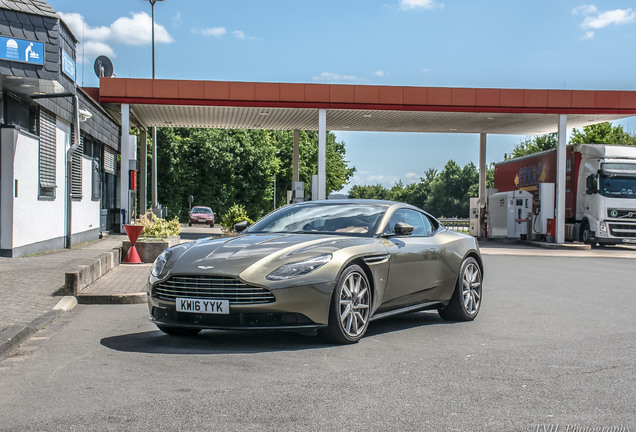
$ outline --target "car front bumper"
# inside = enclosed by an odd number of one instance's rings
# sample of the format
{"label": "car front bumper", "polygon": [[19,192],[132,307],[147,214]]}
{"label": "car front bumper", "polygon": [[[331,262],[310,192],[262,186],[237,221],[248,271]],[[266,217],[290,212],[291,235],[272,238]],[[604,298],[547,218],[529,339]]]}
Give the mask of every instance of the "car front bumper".
{"label": "car front bumper", "polygon": [[[149,282],[148,287],[148,304],[150,316],[150,321],[160,326],[213,329],[254,330],[261,329],[302,329],[323,327],[328,324],[329,312],[334,284],[328,283],[290,287],[271,290],[275,298],[275,302],[258,304],[230,304],[230,311],[228,315],[185,312],[176,312],[176,302],[158,298],[153,293],[153,287]],[[191,296],[187,298],[197,298]]]}

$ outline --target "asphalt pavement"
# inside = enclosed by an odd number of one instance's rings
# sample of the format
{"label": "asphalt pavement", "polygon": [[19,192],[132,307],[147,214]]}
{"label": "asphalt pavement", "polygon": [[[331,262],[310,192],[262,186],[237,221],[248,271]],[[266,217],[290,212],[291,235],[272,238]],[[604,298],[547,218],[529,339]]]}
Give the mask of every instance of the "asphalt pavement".
{"label": "asphalt pavement", "polygon": [[[114,248],[119,248],[127,237],[123,234],[111,234],[103,238],[77,245],[70,249],[55,250],[44,253],[16,258],[0,258],[0,296],[3,300],[3,306],[0,315],[0,357],[14,349],[18,345],[64,313],[74,307],[73,298],[63,298],[61,294],[65,283],[65,273],[77,270],[79,266],[91,263],[100,255]],[[145,302],[145,285],[151,264],[120,264],[82,292],[79,298],[79,302],[95,304],[136,303]],[[199,226],[188,227],[182,224],[182,242],[212,235],[220,235],[221,231],[219,227]]]}
{"label": "asphalt pavement", "polygon": [[613,257],[604,250],[590,252],[594,256],[572,256],[573,251],[541,251],[552,255],[536,255],[534,249],[489,246],[484,249],[485,271],[483,308],[474,323],[446,323],[434,312],[413,313],[373,322],[366,336],[357,345],[332,346],[307,333],[205,331],[194,337],[171,337],[160,332],[147,318],[147,305],[78,305],[0,362],[1,431],[42,430],[136,430],[312,431],[337,430],[366,431],[507,431],[624,432],[636,430],[636,306],[634,250],[611,250],[624,258]]}

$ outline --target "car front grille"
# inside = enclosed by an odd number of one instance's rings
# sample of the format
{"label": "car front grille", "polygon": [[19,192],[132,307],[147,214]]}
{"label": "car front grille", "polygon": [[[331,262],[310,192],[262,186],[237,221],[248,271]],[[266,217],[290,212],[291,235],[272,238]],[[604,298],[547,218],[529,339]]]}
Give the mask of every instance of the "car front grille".
{"label": "car front grille", "polygon": [[153,295],[155,298],[172,301],[179,297],[202,299],[228,300],[230,304],[254,304],[273,303],[275,299],[274,295],[267,289],[260,287],[248,285],[238,279],[230,277],[202,275],[176,275],[156,285],[153,290]]}
{"label": "car front grille", "polygon": [[632,238],[636,238],[636,224],[627,224],[609,223],[610,234],[615,237]]}

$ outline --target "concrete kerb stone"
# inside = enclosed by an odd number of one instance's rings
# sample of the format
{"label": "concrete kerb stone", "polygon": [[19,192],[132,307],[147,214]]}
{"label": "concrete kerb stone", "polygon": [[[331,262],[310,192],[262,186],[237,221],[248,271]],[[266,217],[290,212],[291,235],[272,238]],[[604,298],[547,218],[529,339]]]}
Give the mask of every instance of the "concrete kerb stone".
{"label": "concrete kerb stone", "polygon": [[100,255],[89,264],[79,266],[77,271],[69,272],[65,273],[65,293],[77,297],[83,289],[93,283],[115,267],[121,263],[121,248],[115,248],[110,251]]}
{"label": "concrete kerb stone", "polygon": [[71,310],[77,305],[77,298],[70,296],[65,296],[58,302],[54,308],[27,324],[22,326],[15,326],[10,328],[2,333],[0,339],[0,357],[4,356],[40,330],[44,328],[61,316],[62,314]]}

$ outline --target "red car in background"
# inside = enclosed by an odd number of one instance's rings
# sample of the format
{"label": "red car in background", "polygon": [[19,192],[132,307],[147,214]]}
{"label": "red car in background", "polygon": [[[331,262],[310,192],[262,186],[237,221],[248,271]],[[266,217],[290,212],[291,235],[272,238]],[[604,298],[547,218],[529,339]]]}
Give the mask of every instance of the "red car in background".
{"label": "red car in background", "polygon": [[189,226],[192,226],[193,223],[200,223],[209,224],[212,228],[215,222],[214,213],[210,207],[200,206],[195,206],[190,210],[189,215]]}

